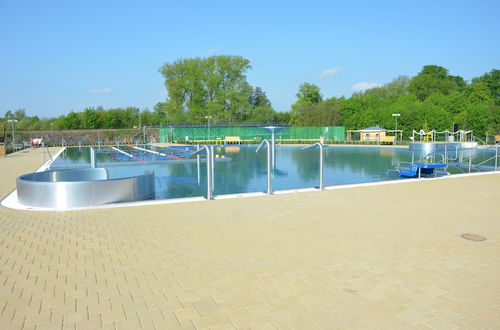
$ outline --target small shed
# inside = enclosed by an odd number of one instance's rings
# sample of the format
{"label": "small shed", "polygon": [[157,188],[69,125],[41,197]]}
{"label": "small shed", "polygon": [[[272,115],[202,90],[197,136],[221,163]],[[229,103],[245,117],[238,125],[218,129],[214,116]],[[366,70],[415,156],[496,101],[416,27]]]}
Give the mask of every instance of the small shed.
{"label": "small shed", "polygon": [[383,140],[385,138],[387,130],[378,126],[372,126],[358,131],[360,134],[360,141],[373,142],[377,142]]}

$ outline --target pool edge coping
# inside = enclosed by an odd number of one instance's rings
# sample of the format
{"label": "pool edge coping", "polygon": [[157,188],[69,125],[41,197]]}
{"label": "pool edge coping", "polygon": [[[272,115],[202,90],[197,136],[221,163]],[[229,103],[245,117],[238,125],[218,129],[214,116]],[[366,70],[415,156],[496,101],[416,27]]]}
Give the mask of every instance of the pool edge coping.
{"label": "pool edge coping", "polygon": [[[17,189],[15,189],[3,199],[0,204],[7,208],[25,211],[52,212],[65,212],[104,209],[127,207],[152,206],[158,205],[184,203],[194,202],[209,201],[203,196],[176,198],[157,200],[149,200],[117,203],[88,207],[71,208],[65,209],[31,207],[22,205],[17,202]],[[336,190],[386,185],[424,182],[432,180],[442,180],[466,177],[500,174],[499,170],[491,172],[469,173],[451,175],[434,178],[416,178],[397,180],[380,181],[360,183],[326,186],[323,190]],[[273,191],[272,195],[264,192],[251,192],[231,194],[215,195],[212,200],[223,200],[266,196],[313,192],[319,192],[323,191],[315,187],[302,188],[281,190]],[[40,169],[47,164],[46,162]]]}

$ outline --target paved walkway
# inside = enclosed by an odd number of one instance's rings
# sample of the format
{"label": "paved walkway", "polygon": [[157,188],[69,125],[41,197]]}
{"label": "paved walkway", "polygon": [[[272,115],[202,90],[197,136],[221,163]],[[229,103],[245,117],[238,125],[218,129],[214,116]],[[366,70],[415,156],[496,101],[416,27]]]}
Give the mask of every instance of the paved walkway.
{"label": "paved walkway", "polygon": [[[246,328],[257,329],[369,328],[388,329],[499,329],[500,323],[500,175],[481,176],[305,193],[151,206],[67,212],[29,212],[0,208],[0,329],[206,329]],[[40,149],[0,158],[0,194],[4,195],[15,187],[15,176],[35,170],[41,163]],[[464,233],[481,234],[489,239],[481,242],[467,241],[459,236]]]}

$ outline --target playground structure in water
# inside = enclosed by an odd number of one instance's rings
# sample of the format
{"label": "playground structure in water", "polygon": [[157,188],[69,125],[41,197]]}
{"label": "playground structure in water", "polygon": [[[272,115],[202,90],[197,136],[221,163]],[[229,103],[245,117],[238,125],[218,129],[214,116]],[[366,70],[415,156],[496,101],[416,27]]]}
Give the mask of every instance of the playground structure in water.
{"label": "playground structure in water", "polygon": [[470,149],[477,148],[478,145],[472,131],[468,131],[460,130],[453,132],[446,130],[440,132],[433,130],[426,132],[423,129],[419,131],[414,130],[411,139],[412,141],[409,146],[409,151],[421,151],[429,153],[437,150],[443,146],[454,147],[458,149]]}
{"label": "playground structure in water", "polygon": [[[416,162],[412,163],[406,162],[401,162],[396,170],[398,171],[401,178],[405,177],[408,178],[413,178],[417,177],[419,178],[423,175],[433,175],[436,177],[438,173],[437,169],[441,168],[445,169],[447,165],[442,163],[434,163]],[[399,167],[402,165],[409,165],[408,168]],[[449,175],[449,172],[444,173]]]}
{"label": "playground structure in water", "polygon": [[[457,145],[441,144],[437,144],[436,147],[429,152],[422,154],[422,150],[411,150],[412,156],[411,162],[398,162],[394,169],[387,170],[387,175],[396,175],[402,178],[411,178],[434,175],[434,177],[438,176],[449,175],[452,173],[467,173],[487,171],[498,171],[499,150],[499,146],[491,146],[481,150],[483,155],[490,153],[485,157],[476,157],[477,149],[460,149]],[[415,153],[422,155],[418,160],[415,160]]]}

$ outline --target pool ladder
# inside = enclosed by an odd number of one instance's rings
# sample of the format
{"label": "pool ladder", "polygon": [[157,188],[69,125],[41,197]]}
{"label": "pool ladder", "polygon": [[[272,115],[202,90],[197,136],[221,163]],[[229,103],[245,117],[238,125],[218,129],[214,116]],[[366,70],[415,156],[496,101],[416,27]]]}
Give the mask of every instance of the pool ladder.
{"label": "pool ladder", "polygon": [[[201,145],[197,145],[197,150],[191,155],[196,155],[198,158],[198,170],[199,168],[199,154],[204,153],[206,154],[207,168],[207,192],[206,199],[209,200],[213,199],[214,185],[214,151],[213,146]],[[273,164],[273,159],[271,142],[265,138],[259,145],[256,151],[257,154],[265,145],[267,149],[267,181],[266,194],[270,195],[273,194],[272,180]],[[319,190],[324,190],[324,168],[323,164],[324,160],[324,150],[325,146],[320,141],[309,146],[302,148],[303,149],[318,147],[320,151],[319,156],[320,161]]]}

